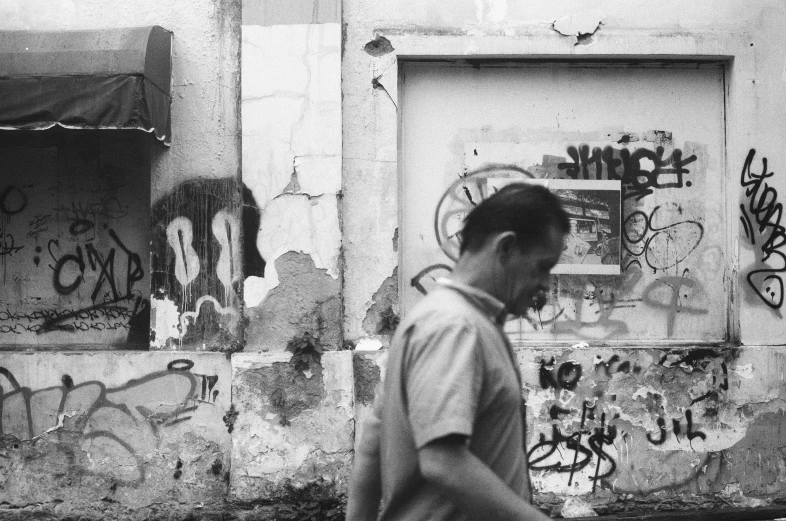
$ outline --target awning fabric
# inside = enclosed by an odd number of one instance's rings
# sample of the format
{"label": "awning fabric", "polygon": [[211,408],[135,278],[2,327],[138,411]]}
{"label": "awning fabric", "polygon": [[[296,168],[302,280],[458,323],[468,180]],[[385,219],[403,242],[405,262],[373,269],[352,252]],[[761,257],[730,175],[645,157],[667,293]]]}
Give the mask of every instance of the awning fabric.
{"label": "awning fabric", "polygon": [[25,31],[0,31],[0,129],[45,129],[57,125],[68,128],[91,129],[139,129],[153,134],[159,140],[168,145],[171,141],[170,103],[172,33],[158,26],[147,27],[80,31],[47,32]]}

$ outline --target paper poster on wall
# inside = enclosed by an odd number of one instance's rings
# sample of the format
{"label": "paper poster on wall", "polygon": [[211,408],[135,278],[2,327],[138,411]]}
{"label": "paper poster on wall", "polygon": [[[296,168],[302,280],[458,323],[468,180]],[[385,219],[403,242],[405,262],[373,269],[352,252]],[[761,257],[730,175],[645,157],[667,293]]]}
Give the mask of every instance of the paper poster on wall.
{"label": "paper poster on wall", "polygon": [[[615,180],[532,179],[523,182],[544,185],[556,194],[569,218],[571,231],[566,235],[563,253],[557,265],[551,271],[555,274],[590,274],[615,275],[620,274],[621,181]],[[488,190],[492,193],[504,186],[516,181],[509,179],[493,179],[488,179]]]}

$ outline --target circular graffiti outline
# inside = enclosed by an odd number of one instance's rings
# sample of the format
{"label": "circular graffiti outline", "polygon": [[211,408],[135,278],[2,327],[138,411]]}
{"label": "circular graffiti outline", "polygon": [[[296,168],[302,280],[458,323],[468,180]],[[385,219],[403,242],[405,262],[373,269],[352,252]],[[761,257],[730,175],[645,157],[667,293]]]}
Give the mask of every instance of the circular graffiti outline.
{"label": "circular graffiti outline", "polygon": [[190,360],[186,359],[177,359],[172,361],[167,364],[167,370],[172,371],[189,371],[194,367],[194,362]]}
{"label": "circular graffiti outline", "polygon": [[[460,247],[460,232],[451,233],[450,227],[457,216],[461,219],[478,203],[488,197],[488,179],[494,179],[520,181],[535,179],[534,175],[528,171],[515,165],[491,164],[472,171],[462,176],[445,191],[437,204],[434,216],[434,232],[438,244],[445,255],[454,262],[458,260]],[[477,199],[473,198],[473,192]]]}
{"label": "circular graffiti outline", "polygon": [[[14,215],[24,210],[27,205],[27,197],[20,189],[14,186],[7,186],[0,194],[0,212],[10,215]],[[16,191],[21,199],[21,204],[18,205],[18,208],[12,210],[8,208],[8,199],[13,192]]]}

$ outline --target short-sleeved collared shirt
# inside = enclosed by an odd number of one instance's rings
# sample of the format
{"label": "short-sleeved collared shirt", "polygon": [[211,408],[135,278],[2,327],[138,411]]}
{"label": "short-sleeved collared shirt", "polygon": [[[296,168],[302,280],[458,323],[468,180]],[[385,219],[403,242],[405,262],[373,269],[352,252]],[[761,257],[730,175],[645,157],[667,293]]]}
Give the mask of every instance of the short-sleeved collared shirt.
{"label": "short-sleeved collared shirt", "polygon": [[525,499],[530,500],[527,464],[523,445],[524,431],[520,377],[514,352],[502,328],[506,314],[504,305],[492,296],[475,288],[443,279],[439,287],[427,295],[402,321],[392,342],[383,390],[375,405],[372,430],[378,428],[383,502],[380,520],[468,520],[420,474],[418,462],[418,450],[432,441],[453,434],[468,436],[469,450],[483,462],[513,490]]}

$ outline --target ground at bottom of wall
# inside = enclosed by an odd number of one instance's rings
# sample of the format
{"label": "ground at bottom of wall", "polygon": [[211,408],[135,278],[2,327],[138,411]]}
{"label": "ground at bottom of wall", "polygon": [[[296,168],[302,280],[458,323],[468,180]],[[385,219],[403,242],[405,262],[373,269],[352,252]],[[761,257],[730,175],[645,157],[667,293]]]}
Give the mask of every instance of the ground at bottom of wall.
{"label": "ground at bottom of wall", "polygon": [[299,521],[303,520],[318,521],[344,521],[346,497],[332,498],[308,499],[300,501],[245,503],[229,502],[219,505],[208,505],[200,506],[162,503],[135,510],[124,508],[115,504],[90,504],[79,510],[58,508],[56,504],[39,505],[15,509],[9,509],[0,503],[0,521],[156,521]]}

